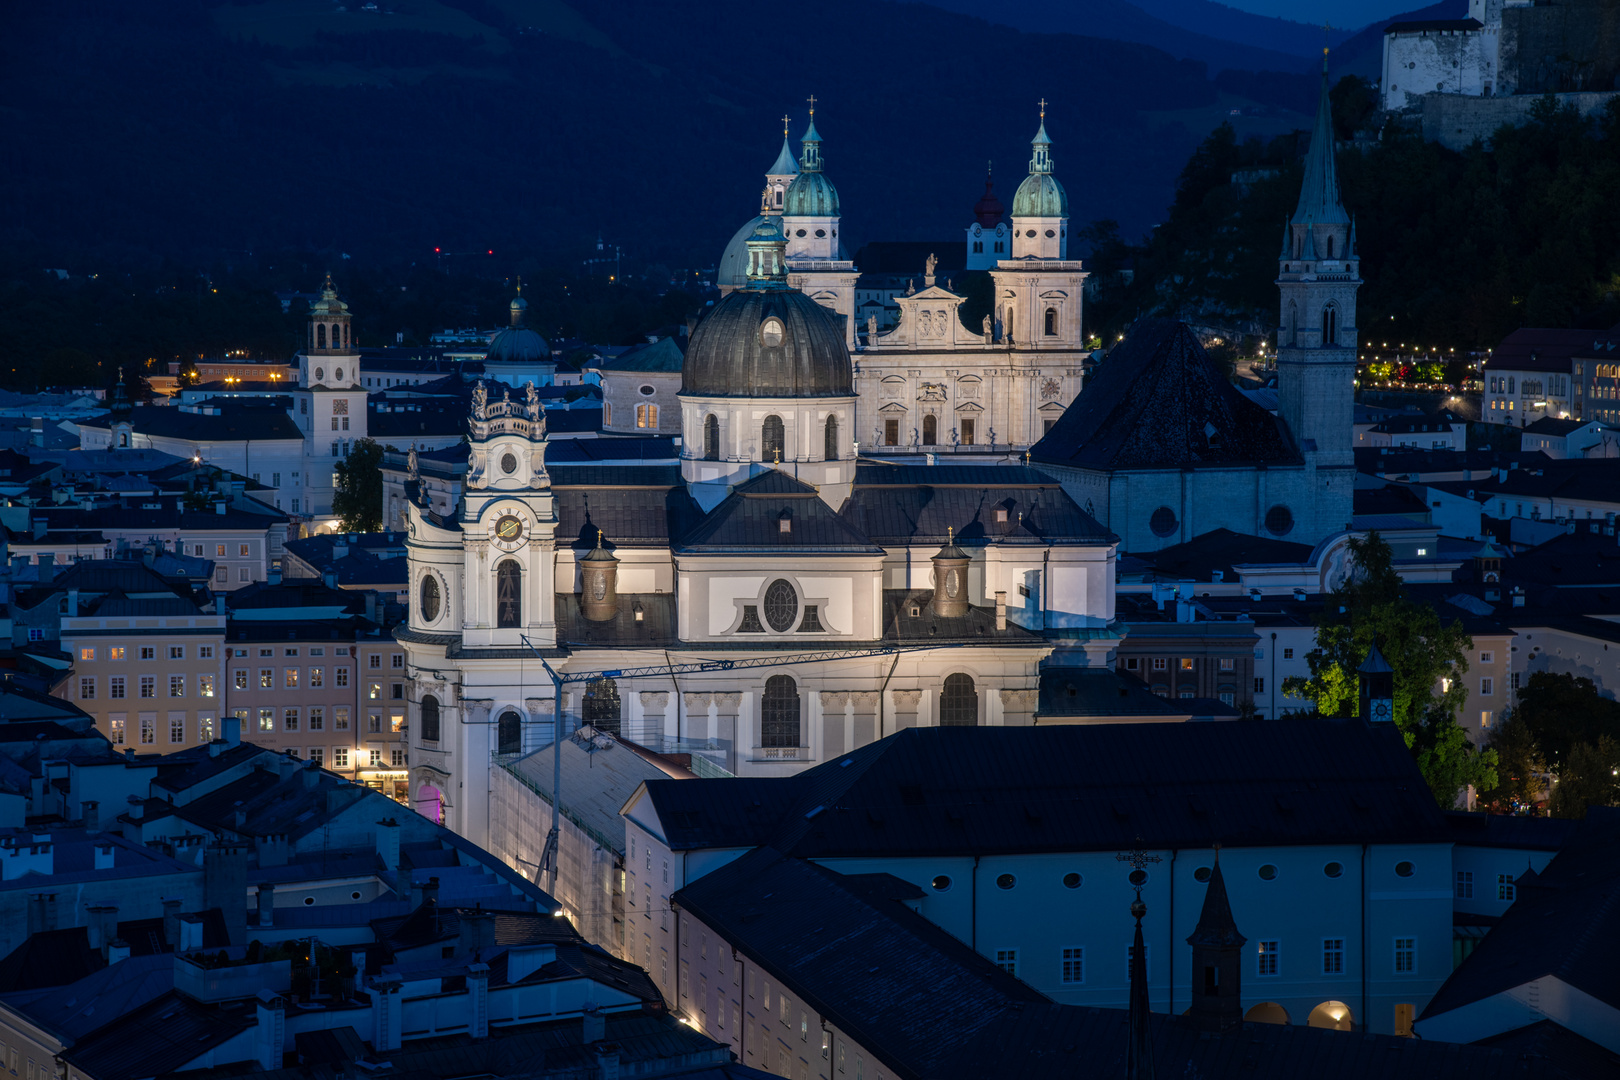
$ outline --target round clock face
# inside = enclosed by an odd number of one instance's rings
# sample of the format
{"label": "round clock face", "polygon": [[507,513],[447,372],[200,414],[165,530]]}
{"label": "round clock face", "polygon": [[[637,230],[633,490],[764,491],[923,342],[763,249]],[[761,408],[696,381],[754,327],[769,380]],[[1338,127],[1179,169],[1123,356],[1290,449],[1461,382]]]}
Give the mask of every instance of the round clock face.
{"label": "round clock face", "polygon": [[494,529],[495,539],[501,544],[515,544],[521,540],[523,532],[522,522],[516,517],[511,515],[505,515],[496,521]]}

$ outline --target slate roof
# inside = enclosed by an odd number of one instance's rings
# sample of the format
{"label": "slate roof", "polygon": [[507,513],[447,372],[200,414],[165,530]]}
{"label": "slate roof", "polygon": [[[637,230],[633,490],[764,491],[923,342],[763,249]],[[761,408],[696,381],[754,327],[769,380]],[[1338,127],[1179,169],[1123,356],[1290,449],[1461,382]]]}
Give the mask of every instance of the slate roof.
{"label": "slate roof", "polygon": [[934,610],[932,590],[883,590],[883,640],[894,644],[942,644],[1022,645],[1045,647],[1044,637],[1009,620],[1004,628],[996,630],[994,609],[970,605],[962,616],[939,616]]}
{"label": "slate roof", "polygon": [[685,355],[684,340],[666,336],[653,343],[637,345],[616,357],[586,364],[586,368],[606,372],[629,372],[680,373]]}
{"label": "slate roof", "polygon": [[596,545],[598,529],[604,534],[609,550],[621,547],[667,548],[672,540],[700,520],[703,513],[671,469],[658,466],[595,466],[567,472],[555,472],[553,490],[558,521],[555,533],[559,544],[572,546],[580,555]]}
{"label": "slate roof", "polygon": [[[839,515],[860,533],[882,544],[945,543],[954,528],[955,540],[970,547],[987,542],[1003,544],[1116,544],[1119,539],[1078,506],[1046,472],[1022,466],[926,466],[863,462],[858,464],[852,492]],[[997,510],[1006,510],[1006,521],[997,521]]]}
{"label": "slate roof", "polygon": [[1047,668],[1041,672],[1036,722],[1046,718],[1079,717],[1152,717],[1181,718],[1189,716],[1190,701],[1170,701],[1155,694],[1141,681],[1108,668]]}
{"label": "slate roof", "polygon": [[1580,822],[1572,819],[1530,817],[1526,816],[1460,812],[1446,812],[1447,826],[1452,830],[1455,843],[1460,845],[1522,849],[1559,850],[1579,828]]}
{"label": "slate roof", "polygon": [[[559,643],[577,646],[611,645],[628,648],[658,648],[679,645],[675,597],[669,593],[636,594],[618,593],[616,613],[612,619],[599,621],[587,619],[582,615],[578,594],[558,592],[556,600],[557,639]],[[635,608],[639,605],[643,617],[638,621],[635,617]]]}
{"label": "slate roof", "polygon": [[86,1076],[150,1077],[170,1072],[207,1055],[209,1051],[254,1026],[245,1012],[230,1012],[204,1006],[173,990],[128,1012],[64,1050],[60,1056]]}
{"label": "slate roof", "polygon": [[1173,580],[1190,579],[1201,582],[1212,582],[1214,570],[1221,570],[1228,580],[1237,581],[1235,566],[1256,564],[1301,564],[1309,562],[1314,550],[1312,546],[1269,537],[1253,536],[1224,529],[1217,529],[1200,535],[1189,541],[1155,551],[1136,554],[1133,559],[1152,568],[1160,578]]}
{"label": "slate roof", "polygon": [[[686,554],[713,554],[796,551],[801,553],[879,555],[884,551],[853,525],[833,511],[810,486],[777,469],[770,469],[734,487],[728,497],[677,540],[676,551]],[[790,521],[788,532],[781,529],[782,520]]]}
{"label": "slate roof", "polygon": [[1493,351],[1483,366],[1483,370],[1570,372],[1572,358],[1611,352],[1620,333],[1620,324],[1605,331],[1570,329],[1521,328],[1508,335]]}
{"label": "slate roof", "polygon": [[553,470],[554,478],[564,475],[559,466],[607,461],[624,461],[672,462],[679,456],[672,436],[616,436],[591,439],[566,439],[551,443],[547,455],[547,467]]}
{"label": "slate roof", "polygon": [[1427,31],[1475,31],[1483,28],[1483,24],[1474,18],[1454,19],[1415,20],[1391,23],[1384,30],[1384,34],[1415,33]]}
{"label": "slate roof", "polygon": [[1522,433],[1551,436],[1565,436],[1593,423],[1589,420],[1567,419],[1545,416],[1523,428]]}
{"label": "slate roof", "polygon": [[107,1023],[109,1016],[117,1017],[173,990],[173,960],[169,954],[133,956],[117,964],[105,967],[72,983],[40,993],[8,995],[8,1003],[54,1033],[68,1040],[76,1040]]}
{"label": "slate roof", "polygon": [[369,401],[366,420],[368,436],[380,442],[389,442],[404,448],[412,437],[435,438],[466,435],[467,429],[467,404],[460,398],[426,398],[414,400],[410,409],[391,408],[386,410],[377,407],[379,402],[375,400]]}
{"label": "slate roof", "polygon": [[1030,452],[1030,460],[1100,470],[1267,463],[1292,464],[1301,460],[1279,420],[1241,394],[1210,361],[1187,324],[1166,319],[1141,321],[1099,367],[1086,388]]}
{"label": "slate roof", "polygon": [[[100,949],[90,949],[88,928],[82,926],[33,933],[0,962],[0,994],[62,986],[73,982],[108,967]],[[131,947],[131,955],[137,957],[171,953],[173,949],[163,938],[164,918],[118,921],[116,935]],[[203,948],[218,949],[230,945],[221,909],[213,908],[202,913]]]}
{"label": "slate roof", "polygon": [[[571,738],[562,741],[560,760],[564,797],[563,814],[622,857],[625,847],[625,825],[620,810],[644,780],[670,778],[673,770],[661,768],[614,738],[590,751]],[[505,768],[516,775],[548,805],[552,802],[553,750],[549,747],[522,757]]]}
{"label": "slate roof", "polygon": [[[284,406],[260,403],[274,399],[219,399],[219,412],[212,414],[190,411],[190,407],[142,405],[136,407],[131,418],[133,429],[141,435],[189,441],[210,441],[221,442],[290,440],[302,442],[304,436]],[[78,422],[83,425],[110,429],[112,421],[104,417]]]}
{"label": "slate roof", "polygon": [[1519,883],[1517,898],[1500,921],[1444,983],[1423,1012],[1424,1019],[1509,991],[1541,978],[1552,977],[1605,1003],[1611,1008],[1620,1009],[1620,983],[1614,976],[1620,968],[1620,808],[1593,806],[1575,834],[1533,881]]}
{"label": "slate roof", "polygon": [[[1009,728],[912,728],[789,778],[759,781],[649,781],[647,787],[672,849],[709,846],[718,833],[733,847],[766,843],[802,857],[905,854],[1117,850],[1140,841],[1151,847],[1193,848],[1355,842],[1450,843],[1450,832],[1395,728],[1326,720],[1257,720],[1236,724],[1122,724]],[[1110,761],[1107,777],[1079,776],[1074,761]],[[805,817],[818,804],[826,811]]]}
{"label": "slate roof", "polygon": [[[725,940],[779,983],[786,983],[813,1010],[902,1076],[953,1075],[957,1051],[986,1025],[1019,1002],[1032,1008],[1046,1001],[1043,996],[974,952],[971,948],[881,891],[881,882],[850,880],[820,866],[762,848],[707,874],[675,893],[672,902],[724,936]],[[992,1068],[982,1076],[1016,1075]]]}

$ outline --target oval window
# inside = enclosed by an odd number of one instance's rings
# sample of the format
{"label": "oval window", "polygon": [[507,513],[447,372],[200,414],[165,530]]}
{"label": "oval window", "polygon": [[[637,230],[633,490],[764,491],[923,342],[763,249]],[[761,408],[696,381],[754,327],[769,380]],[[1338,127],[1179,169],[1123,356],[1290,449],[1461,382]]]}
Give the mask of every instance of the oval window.
{"label": "oval window", "polygon": [[952,886],[952,879],[946,875],[938,875],[932,879],[931,885],[934,890],[941,892],[946,891]]}
{"label": "oval window", "polygon": [[1026,231],[1026,238],[1034,238],[1036,235],[1036,231],[1032,229]]}
{"label": "oval window", "polygon": [[351,900],[360,900],[362,895],[359,891],[351,891]]}
{"label": "oval window", "polygon": [[1328,862],[1324,867],[1324,875],[1332,879],[1336,879],[1342,876],[1344,869],[1343,864],[1336,861]]}
{"label": "oval window", "polygon": [[343,379],[343,369],[337,368],[335,371],[335,380],[341,382]]}
{"label": "oval window", "polygon": [[316,382],[320,382],[324,380],[324,369],[317,367],[314,373]]}
{"label": "oval window", "polygon": [[515,455],[506,452],[501,459],[501,468],[503,472],[509,475],[515,472],[518,464]]}
{"label": "oval window", "polygon": [[1051,238],[1055,236],[1056,234],[1054,230],[1049,229],[1045,231],[1045,237]]}
{"label": "oval window", "polygon": [[814,231],[817,238],[824,238],[826,235],[826,231],[823,229],[818,229]]}
{"label": "oval window", "polygon": [[786,632],[794,625],[798,611],[798,598],[791,584],[782,579],[777,579],[768,588],[764,597],[764,612],[766,620],[770,627],[777,632]]}
{"label": "oval window", "polygon": [[1003,890],[1010,890],[1014,888],[1016,884],[1016,878],[1014,874],[1000,874],[996,879],[996,883],[997,887]]}
{"label": "oval window", "polygon": [[1083,878],[1079,873],[1071,872],[1064,876],[1062,880],[1065,887],[1071,889],[1077,889],[1083,884]]}
{"label": "oval window", "polygon": [[805,237],[807,234],[805,229],[801,228],[797,230],[795,235],[798,237]]}
{"label": "oval window", "polygon": [[1168,506],[1161,506],[1154,511],[1150,517],[1149,527],[1156,536],[1167,537],[1175,533],[1180,525],[1176,514]]}
{"label": "oval window", "polygon": [[784,328],[782,322],[778,319],[773,317],[767,319],[762,323],[760,332],[762,344],[767,347],[779,347],[782,343],[784,336]]}
{"label": "oval window", "polygon": [[650,385],[642,385],[639,389],[639,393],[643,396],[653,396],[655,392],[655,388]]}
{"label": "oval window", "polygon": [[1207,866],[1201,866],[1196,869],[1193,875],[1195,880],[1201,883],[1207,883],[1210,879],[1212,875],[1212,868]]}
{"label": "oval window", "polygon": [[1263,880],[1270,881],[1275,879],[1278,874],[1278,868],[1273,864],[1264,864],[1259,868],[1258,873],[1259,877]]}
{"label": "oval window", "polygon": [[313,906],[316,902],[314,896],[306,896],[303,900],[304,905],[309,906]]}
{"label": "oval window", "polygon": [[1400,877],[1407,878],[1413,876],[1415,872],[1415,867],[1413,863],[1409,861],[1403,861],[1396,864],[1395,869],[1395,873]]}
{"label": "oval window", "polygon": [[420,597],[421,617],[424,622],[431,623],[439,617],[441,605],[441,593],[438,580],[431,573],[423,578],[420,589]]}

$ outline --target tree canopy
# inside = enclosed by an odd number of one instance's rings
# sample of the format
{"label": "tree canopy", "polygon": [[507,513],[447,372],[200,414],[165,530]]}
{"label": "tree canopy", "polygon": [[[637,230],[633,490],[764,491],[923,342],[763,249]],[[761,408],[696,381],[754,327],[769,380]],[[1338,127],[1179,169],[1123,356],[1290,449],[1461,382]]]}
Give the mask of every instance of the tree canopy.
{"label": "tree canopy", "polygon": [[1466,655],[1473,643],[1459,623],[1444,623],[1433,609],[1406,596],[1388,544],[1375,531],[1364,538],[1351,537],[1352,574],[1327,598],[1317,622],[1317,646],[1306,657],[1311,677],[1292,677],[1283,682],[1286,695],[1311,699],[1324,717],[1358,716],[1358,671],[1375,642],[1394,670],[1394,720],[1440,805],[1449,809],[1465,786],[1496,787],[1497,751],[1475,749],[1454,717],[1467,698],[1461,677],[1469,669]]}
{"label": "tree canopy", "polygon": [[383,449],[377,442],[368,438],[359,440],[354,443],[348,456],[336,465],[337,483],[333,498],[333,512],[340,518],[340,528],[346,532],[375,532],[382,528],[382,480],[380,468]]}

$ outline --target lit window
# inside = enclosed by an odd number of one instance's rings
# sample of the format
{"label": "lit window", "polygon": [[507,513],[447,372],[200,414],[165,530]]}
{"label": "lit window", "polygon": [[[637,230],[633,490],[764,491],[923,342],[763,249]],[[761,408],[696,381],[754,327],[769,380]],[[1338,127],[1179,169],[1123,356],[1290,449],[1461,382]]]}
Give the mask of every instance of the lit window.
{"label": "lit window", "polygon": [[332,747],[332,768],[347,769],[349,766],[349,748],[342,746]]}
{"label": "lit window", "polygon": [[273,708],[266,707],[258,709],[258,730],[262,732],[270,732],[275,730],[275,718]]}
{"label": "lit window", "polygon": [[111,647],[108,651],[108,659],[115,661],[122,661],[126,659],[126,647]]}
{"label": "lit window", "polygon": [[96,657],[96,650],[93,648],[81,648],[80,653],[80,661],[94,661]]}
{"label": "lit window", "polygon": [[1182,658],[1180,661],[1180,670],[1185,671],[1190,671],[1194,670],[1194,660],[1191,658]]}
{"label": "lit window", "polygon": [[173,698],[185,697],[185,685],[186,677],[183,675],[171,675],[169,683],[169,696]]}
{"label": "lit window", "polygon": [[270,668],[260,669],[259,676],[259,684],[260,688],[271,689],[274,687],[274,671]]}
{"label": "lit window", "polygon": [[1279,942],[1275,940],[1263,940],[1258,943],[1256,975],[1261,976],[1274,976],[1278,974],[1279,968]]}
{"label": "lit window", "polygon": [[211,674],[204,674],[198,676],[198,688],[199,696],[206,697],[211,697],[215,696],[215,676]]}

